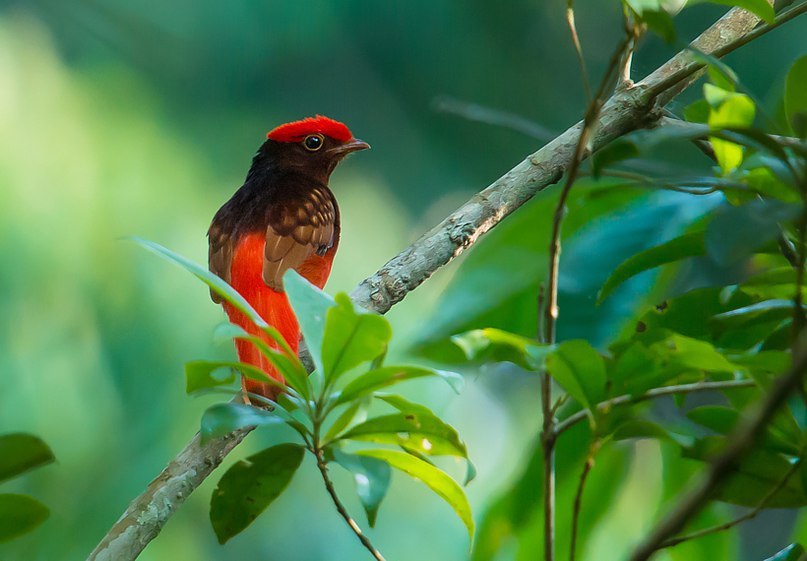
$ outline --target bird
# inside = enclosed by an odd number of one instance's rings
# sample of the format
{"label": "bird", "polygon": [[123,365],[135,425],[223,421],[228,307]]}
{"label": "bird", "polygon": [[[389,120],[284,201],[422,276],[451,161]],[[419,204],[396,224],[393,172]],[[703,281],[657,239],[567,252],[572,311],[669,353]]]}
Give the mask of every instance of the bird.
{"label": "bird", "polygon": [[[356,138],[344,123],[324,116],[317,115],[278,126],[270,131],[255,155],[243,184],[215,214],[208,231],[208,263],[210,271],[228,283],[245,298],[263,319],[277,330],[296,355],[300,334],[299,325],[283,287],[283,274],[292,268],[321,290],[327,281],[339,243],[341,225],[338,203],[329,186],[329,179],[336,166],[349,153],[370,148],[369,144]],[[266,375],[283,384],[283,377],[252,341],[237,339],[235,343],[239,360],[262,370]],[[275,349],[278,345],[243,313],[211,291],[213,301],[222,305],[230,321]],[[274,384],[250,380],[244,377],[241,384],[245,392],[276,400],[281,390]]]}

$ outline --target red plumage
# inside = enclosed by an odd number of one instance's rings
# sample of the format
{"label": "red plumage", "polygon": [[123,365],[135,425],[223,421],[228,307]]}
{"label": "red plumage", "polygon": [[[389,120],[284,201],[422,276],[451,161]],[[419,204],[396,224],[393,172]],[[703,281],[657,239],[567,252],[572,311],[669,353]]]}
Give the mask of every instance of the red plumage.
{"label": "red plumage", "polygon": [[347,142],[352,138],[352,134],[346,125],[340,122],[321,115],[316,116],[278,126],[267,134],[267,138],[279,142],[298,142],[304,139],[305,136],[318,133],[331,138],[340,142]]}
{"label": "red plumage", "polygon": [[[328,186],[329,176],[338,162],[348,153],[370,147],[365,142],[355,139],[344,124],[321,115],[280,126],[270,132],[254,159],[244,184],[216,213],[209,230],[209,267],[244,297],[267,323],[277,329],[293,351],[297,352],[300,334],[299,325],[282,286],[283,273],[293,268],[318,288],[323,288],[328,278],[339,241],[340,223],[337,201]],[[252,342],[240,340],[236,344],[239,360],[261,369],[269,376],[282,383],[284,379]],[[277,344],[242,313],[212,294],[214,301],[221,302],[231,322],[275,348]],[[275,399],[278,393],[276,386],[244,379],[245,391]],[[307,137],[312,134],[323,135],[312,142]]]}

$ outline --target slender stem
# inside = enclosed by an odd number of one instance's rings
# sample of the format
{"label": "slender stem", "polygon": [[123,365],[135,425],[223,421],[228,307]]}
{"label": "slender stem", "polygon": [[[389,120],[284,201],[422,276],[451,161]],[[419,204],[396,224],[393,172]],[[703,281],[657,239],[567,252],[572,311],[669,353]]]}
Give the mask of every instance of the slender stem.
{"label": "slender stem", "polygon": [[727,444],[722,452],[712,460],[708,469],[691,491],[684,496],[673,509],[647,536],[637,547],[630,557],[630,561],[646,561],[669,539],[680,531],[692,517],[696,515],[710,499],[716,487],[724,481],[734,470],[739,461],[752,449],[759,436],[774,415],[786,401],[802,384],[807,366],[807,332],[802,332],[794,348],[792,368],[776,379],[764,400],[753,404],[749,412],[726,439]]}
{"label": "slender stem", "polygon": [[796,284],[794,298],[793,329],[793,342],[795,342],[798,335],[805,326],[805,316],[803,306],[803,299],[802,290],[804,283],[804,273],[807,248],[805,245],[805,238],[807,235],[807,205],[802,211],[800,218],[797,225],[798,245],[796,249],[797,254],[796,277]]}
{"label": "slender stem", "polygon": [[317,466],[322,476],[326,489],[339,513],[363,545],[377,561],[386,561],[382,555],[373,545],[369,538],[364,534],[359,526],[347,511],[338,496],[328,474],[328,469],[321,449],[315,449],[315,453],[317,460]]}
{"label": "slender stem", "polygon": [[580,514],[582,510],[582,495],[589,475],[594,465],[594,459],[600,447],[601,443],[599,439],[594,439],[590,445],[588,455],[581,474],[573,505],[573,509],[570,544],[570,561],[575,561],[577,544],[577,540]]}
{"label": "slender stem", "polygon": [[669,539],[662,544],[658,549],[673,547],[683,542],[700,538],[715,533],[727,530],[757,516],[785,486],[791,477],[798,471],[802,463],[802,459],[795,461],[784,475],[776,484],[760,501],[754,508],[747,513],[733,520],[684,535]]}
{"label": "slender stem", "polygon": [[539,124],[520,115],[496,108],[490,107],[445,96],[441,96],[433,100],[431,104],[435,111],[456,115],[471,121],[497,126],[516,131],[542,142],[546,142],[554,138],[556,134]]}
{"label": "slender stem", "polygon": [[[547,297],[544,309],[544,320],[542,332],[546,343],[553,344],[556,338],[555,329],[558,313],[558,286],[559,260],[561,248],[561,229],[568,196],[575,181],[590,138],[597,124],[604,102],[602,98],[616,76],[620,59],[630,41],[627,37],[620,42],[614,52],[594,98],[589,103],[574,153],[567,172],[566,180],[554,212],[550,245]],[[555,422],[551,399],[551,379],[548,372],[544,372],[541,379],[541,398],[543,421],[541,439],[543,450],[544,561],[554,561],[555,519]]]}
{"label": "slender stem", "polygon": [[[596,405],[597,410],[604,412],[616,407],[635,404],[640,402],[667,396],[709,391],[745,388],[753,387],[757,384],[752,380],[728,380],[730,381],[704,382],[655,388],[639,395],[626,394],[601,402]],[[588,418],[588,412],[584,410],[578,412],[559,422],[555,426],[555,432],[558,436],[578,423]]]}
{"label": "slender stem", "polygon": [[588,73],[581,45],[575,23],[574,4],[574,0],[567,0],[566,19],[568,27],[580,68],[583,86],[586,97],[588,103],[591,103],[591,98],[592,94],[589,79]]}

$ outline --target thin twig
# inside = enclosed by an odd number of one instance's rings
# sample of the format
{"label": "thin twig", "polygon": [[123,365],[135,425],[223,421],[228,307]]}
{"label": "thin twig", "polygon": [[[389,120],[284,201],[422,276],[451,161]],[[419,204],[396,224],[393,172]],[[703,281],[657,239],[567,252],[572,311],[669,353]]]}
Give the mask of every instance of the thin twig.
{"label": "thin twig", "polygon": [[542,142],[546,142],[557,136],[552,131],[533,121],[514,113],[499,109],[457,99],[447,96],[436,97],[432,102],[432,107],[437,111],[456,115],[468,120],[497,126],[516,131]]}
{"label": "thin twig", "polygon": [[672,510],[648,535],[636,548],[630,557],[630,561],[646,561],[669,539],[682,530],[688,521],[700,511],[710,498],[715,488],[725,480],[734,470],[736,466],[753,447],[761,433],[774,415],[790,396],[802,384],[807,366],[807,332],[802,332],[794,349],[792,367],[784,374],[775,380],[764,400],[754,403],[735,429],[727,436],[724,451],[712,460],[708,469],[691,491],[684,496]]}
{"label": "thin twig", "polygon": [[756,517],[786,485],[789,480],[798,470],[801,466],[803,460],[799,459],[793,463],[785,474],[776,484],[760,501],[754,508],[747,513],[733,520],[684,535],[669,539],[662,544],[658,549],[673,547],[684,542],[727,530],[733,527]]}
{"label": "thin twig", "polygon": [[580,68],[582,82],[587,103],[591,103],[591,98],[592,94],[589,79],[588,73],[581,45],[575,23],[574,4],[574,0],[567,0],[566,15],[566,19],[568,27]]}
{"label": "thin twig", "polygon": [[315,453],[317,460],[317,466],[320,472],[327,490],[338,512],[342,517],[363,545],[377,561],[386,561],[381,554],[374,546],[355,521],[349,514],[339,498],[329,477],[327,465],[324,460],[322,450],[316,449]]}
{"label": "thin twig", "polygon": [[[807,206],[802,211],[797,226],[798,245],[796,249],[797,253],[796,280],[794,299],[793,330],[793,342],[795,342],[798,334],[805,327],[805,316],[802,304],[803,300],[802,290],[804,283],[804,276],[805,262],[807,259],[807,248],[805,244],[807,236]],[[802,195],[807,197],[807,194]]]}
{"label": "thin twig", "polygon": [[[629,38],[625,38],[620,43],[611,58],[609,65],[604,74],[594,98],[589,103],[574,153],[567,172],[566,180],[554,212],[550,247],[547,296],[542,333],[547,344],[553,344],[555,340],[555,327],[558,315],[557,295],[558,291],[559,259],[561,247],[561,227],[566,208],[566,200],[577,177],[577,173],[587,148],[589,139],[596,127],[603,105],[603,97],[618,73],[618,67],[622,54],[629,43]],[[551,400],[551,378],[548,372],[543,372],[541,380],[541,399],[543,422],[541,437],[544,467],[543,475],[544,521],[544,561],[554,561],[555,513],[555,442],[554,417]]]}
{"label": "thin twig", "polygon": [[599,450],[601,441],[595,438],[591,443],[587,457],[582,470],[573,505],[570,545],[570,561],[575,561],[576,554],[579,519],[582,509],[582,498],[584,489],[589,475],[594,465],[595,456]]}
{"label": "thin twig", "polygon": [[[654,388],[640,395],[625,394],[599,403],[594,407],[601,412],[606,412],[615,407],[630,405],[645,401],[668,396],[709,391],[714,391],[754,387],[756,383],[752,380],[727,380],[729,381],[703,382]],[[556,436],[561,434],[576,424],[588,418],[589,414],[586,410],[582,410],[555,424],[555,430]]]}

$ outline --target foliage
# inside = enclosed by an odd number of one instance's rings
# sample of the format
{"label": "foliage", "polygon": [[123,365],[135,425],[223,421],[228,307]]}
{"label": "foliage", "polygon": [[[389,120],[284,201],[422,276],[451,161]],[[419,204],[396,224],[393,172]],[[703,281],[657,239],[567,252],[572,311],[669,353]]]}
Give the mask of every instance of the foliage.
{"label": "foliage", "polygon": [[[0,483],[25,473],[30,470],[52,463],[55,459],[49,447],[38,437],[23,433],[0,434]],[[0,544],[32,531],[46,520],[51,512],[46,506],[31,496],[11,493],[0,493]]]}
{"label": "foliage", "polygon": [[[564,285],[582,281],[575,275],[598,276],[596,268],[569,271],[561,259],[561,327],[566,316],[586,337],[548,345],[530,337],[530,325],[516,318],[528,299],[512,302],[500,294],[525,289],[517,277],[496,288],[500,297],[478,300],[472,313],[458,322],[441,322],[426,338],[420,349],[430,357],[453,363],[461,362],[457,348],[472,369],[508,362],[531,375],[546,373],[556,382],[553,393],[558,461],[559,536],[568,536],[572,494],[584,463],[625,449],[626,443],[651,440],[688,464],[709,462],[723,449],[777,376],[789,369],[793,340],[804,324],[805,199],[807,195],[807,151],[802,128],[807,87],[804,57],[795,62],[785,81],[785,119],[777,125],[759,126],[755,99],[736,91],[739,81],[729,67],[710,68],[711,82],[703,85],[703,97],[683,111],[690,121],[626,135],[596,154],[591,169],[602,187],[583,180],[575,190],[582,200],[602,202],[594,196],[605,188],[611,200],[601,209],[586,208],[586,217],[624,212],[625,205],[654,197],[632,190],[638,187],[678,191],[679,205],[687,205],[686,197],[703,202],[703,212],[691,214],[662,243],[636,243],[599,283],[597,322],[609,322],[609,302],[629,294],[624,285],[642,278],[652,269],[663,268],[649,295],[634,299],[636,310],[617,319],[623,327],[604,339],[587,333],[577,310],[594,291],[578,291],[575,298],[563,298]],[[756,509],[807,507],[807,433],[803,404],[796,398],[776,414],[753,449],[719,487],[712,500]],[[530,504],[514,508],[516,497],[542,478],[539,444],[519,479],[494,502],[482,519],[475,560],[492,559],[513,540],[521,552],[536,551],[541,498],[532,496]],[[495,232],[464,265],[438,307],[437,316],[452,315],[468,286],[485,293],[477,284],[519,236],[547,236],[528,219]],[[637,174],[628,167],[637,158],[707,140],[715,163],[709,175],[663,178]],[[712,535],[734,523],[683,537],[688,552],[705,552]],[[671,395],[679,412],[677,421],[661,420],[648,401]],[[575,253],[580,227],[574,220],[579,207],[572,197],[563,235]],[[635,224],[623,222],[608,224],[601,238],[613,242]],[[521,262],[546,262],[541,241],[522,255]],[[695,264],[720,272],[710,282],[693,282]],[[734,3],[770,19],[768,3]],[[599,507],[587,488],[580,516]],[[773,558],[797,558],[803,549],[795,544]],[[686,395],[708,389],[699,406],[691,407]],[[645,15],[637,3],[628,3],[638,16]],[[591,471],[615,469],[603,462]],[[675,492],[680,494],[687,481],[681,480]],[[550,208],[556,203],[548,198],[542,203]],[[652,204],[641,207],[652,216]],[[535,214],[550,216],[547,207]],[[609,471],[602,476],[616,478],[616,472]],[[537,286],[528,287],[534,300]],[[630,195],[626,202],[614,194]],[[564,434],[575,429],[574,440]],[[794,132],[796,137],[775,136]]]}
{"label": "foliage", "polygon": [[[211,501],[210,516],[218,541],[222,544],[244,530],[285,490],[300,465],[305,451],[312,453],[328,486],[327,467],[334,462],[354,475],[358,494],[369,523],[373,527],[390,482],[390,467],[421,481],[454,509],[473,539],[474,525],[470,506],[461,486],[433,463],[433,457],[452,456],[464,459],[468,465],[467,484],[474,472],[467,450],[455,429],[426,407],[380,390],[413,378],[430,377],[441,378],[458,391],[463,379],[452,372],[412,366],[389,366],[383,364],[392,333],[386,318],[356,307],[345,293],[329,297],[291,269],[284,277],[284,286],[317,370],[309,377],[302,363],[274,329],[266,325],[246,301],[228,285],[208,271],[156,243],[136,239],[143,246],[193,273],[222,297],[243,311],[272,338],[277,348],[267,346],[230,323],[217,331],[253,341],[287,381],[280,399],[273,402],[259,395],[247,394],[255,402],[264,403],[266,409],[236,402],[216,404],[204,413],[201,424],[202,442],[224,436],[235,430],[266,425],[284,424],[296,431],[299,441],[272,446],[234,465],[222,477]],[[244,363],[193,361],[186,366],[186,387],[189,394],[226,390],[241,377],[265,381],[266,377],[260,370]],[[386,405],[397,412],[367,417],[367,409],[374,404]],[[354,449],[354,443],[370,443],[388,446]],[[239,390],[229,389],[235,396],[246,397]]]}

